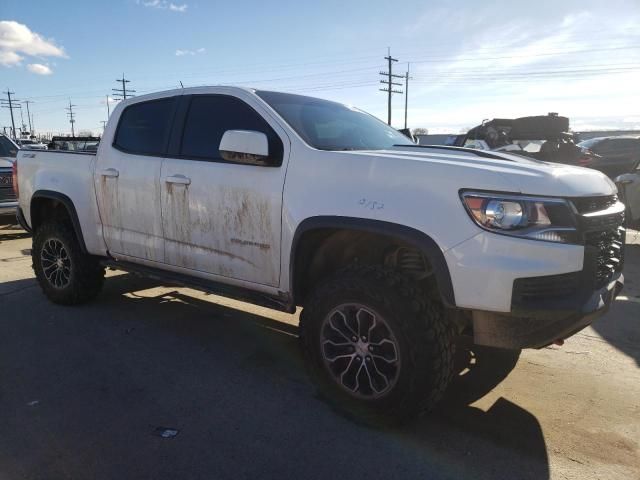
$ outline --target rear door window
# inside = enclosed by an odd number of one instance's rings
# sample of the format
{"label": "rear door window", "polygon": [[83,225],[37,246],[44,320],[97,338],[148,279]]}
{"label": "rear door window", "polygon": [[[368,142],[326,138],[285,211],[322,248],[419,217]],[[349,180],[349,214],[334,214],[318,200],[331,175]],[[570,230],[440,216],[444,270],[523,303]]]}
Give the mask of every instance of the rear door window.
{"label": "rear door window", "polygon": [[165,153],[168,140],[175,107],[175,97],[134,104],[126,108],[120,118],[114,143],[115,147],[128,153],[148,155],[161,155]]}

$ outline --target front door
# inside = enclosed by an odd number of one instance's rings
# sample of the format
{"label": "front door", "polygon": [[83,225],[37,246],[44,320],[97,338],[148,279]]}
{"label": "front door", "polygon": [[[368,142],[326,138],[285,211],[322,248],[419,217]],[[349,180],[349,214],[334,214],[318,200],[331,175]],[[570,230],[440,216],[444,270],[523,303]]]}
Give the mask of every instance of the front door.
{"label": "front door", "polygon": [[117,257],[130,257],[155,262],[164,262],[164,241],[162,235],[160,176],[162,162],[169,136],[176,100],[170,97],[134,104],[126,107],[120,116],[113,145],[102,145],[98,155],[94,180],[105,242],[110,253]]}
{"label": "front door", "polygon": [[[164,159],[161,174],[161,191],[163,226],[167,264],[189,270],[191,274],[205,278],[215,276],[272,286],[278,286],[280,273],[280,248],[282,195],[289,143],[284,132],[257,101],[248,94],[246,98],[224,95],[194,95],[184,98],[184,129],[173,156]],[[253,130],[265,133],[269,140],[270,156],[279,159],[280,166],[261,166],[223,160],[218,149],[223,133],[228,130]]]}

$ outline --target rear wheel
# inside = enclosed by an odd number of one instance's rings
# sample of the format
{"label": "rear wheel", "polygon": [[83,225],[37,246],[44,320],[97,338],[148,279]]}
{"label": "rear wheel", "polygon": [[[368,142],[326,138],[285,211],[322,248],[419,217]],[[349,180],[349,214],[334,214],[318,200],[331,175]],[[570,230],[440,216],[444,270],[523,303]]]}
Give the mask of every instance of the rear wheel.
{"label": "rear wheel", "polygon": [[46,222],[36,230],[33,240],[32,256],[33,268],[37,279],[44,293],[48,299],[55,303],[69,305],[84,303],[94,298],[100,291],[104,281],[104,268],[99,264],[98,259],[83,252],[75,234],[65,222]]}
{"label": "rear wheel", "polygon": [[452,377],[454,348],[453,334],[444,317],[442,305],[430,299],[408,279],[394,271],[376,266],[354,268],[341,272],[320,286],[306,303],[300,319],[301,342],[310,372],[327,398],[338,408],[371,423],[401,423],[434,406],[441,398]]}

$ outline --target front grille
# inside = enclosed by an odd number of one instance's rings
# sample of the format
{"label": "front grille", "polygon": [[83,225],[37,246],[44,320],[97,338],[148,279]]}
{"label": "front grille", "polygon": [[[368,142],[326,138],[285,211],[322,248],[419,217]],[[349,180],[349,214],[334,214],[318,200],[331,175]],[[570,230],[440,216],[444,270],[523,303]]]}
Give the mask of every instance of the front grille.
{"label": "front grille", "polygon": [[615,204],[618,200],[617,195],[612,195],[608,196],[586,197],[573,198],[572,201],[579,214],[585,214],[605,210]]}
{"label": "front grille", "polygon": [[558,299],[572,296],[578,291],[580,284],[582,272],[572,272],[574,273],[515,279],[513,287],[513,294],[512,301],[525,302],[532,302],[553,299]]}
{"label": "front grille", "polygon": [[12,176],[11,172],[2,171],[0,174],[0,202],[16,201],[16,197],[13,191],[12,182]]}
{"label": "front grille", "polygon": [[623,212],[614,214],[588,217],[582,217],[582,226],[586,232],[599,232],[609,230],[614,230],[618,227],[623,225],[625,216]]}
{"label": "front grille", "polygon": [[585,233],[585,248],[593,250],[595,257],[596,288],[601,288],[606,285],[609,280],[614,273],[622,271],[624,262],[625,229],[621,226],[599,231],[593,231]]}
{"label": "front grille", "polygon": [[622,271],[624,262],[625,234],[624,224],[625,218],[624,209],[613,208],[612,211],[618,211],[618,213],[606,213],[609,209],[619,203],[619,198],[615,195],[608,196],[575,198],[571,200],[579,213],[579,224],[583,235],[585,248],[585,268],[589,268],[589,273],[594,279],[594,287],[598,289],[604,287],[615,273]]}

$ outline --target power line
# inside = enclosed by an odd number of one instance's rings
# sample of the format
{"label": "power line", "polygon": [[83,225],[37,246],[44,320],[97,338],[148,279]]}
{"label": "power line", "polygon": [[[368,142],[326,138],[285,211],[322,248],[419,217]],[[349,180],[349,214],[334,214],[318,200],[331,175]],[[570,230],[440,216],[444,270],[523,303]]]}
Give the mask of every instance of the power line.
{"label": "power line", "polygon": [[493,57],[479,56],[464,58],[458,58],[454,56],[426,57],[420,60],[412,60],[412,63],[451,63],[455,61],[481,61],[501,59],[525,58],[564,55],[580,53],[589,53],[607,51],[631,49],[636,49],[640,48],[640,45],[635,45],[633,46],[624,46],[595,49],[589,49],[565,51],[551,52],[535,54],[517,55],[510,55]]}
{"label": "power line", "polygon": [[397,62],[399,60],[392,57],[390,53],[390,47],[388,50],[388,56],[384,57],[388,62],[388,72],[380,71],[379,74],[388,78],[384,80],[380,80],[380,83],[388,85],[384,88],[380,88],[379,90],[388,93],[388,125],[391,126],[392,104],[392,94],[397,93],[401,94],[403,92],[399,90],[394,90],[394,85],[401,86],[402,84],[397,82],[393,82],[393,78],[404,78],[400,75],[393,74],[392,70],[392,66],[393,62]]}
{"label": "power line", "polygon": [[130,82],[130,80],[125,79],[124,72],[122,78],[123,79],[116,79],[116,82],[120,82],[122,85],[122,87],[118,89],[112,89],[114,93],[112,97],[120,97],[125,100],[129,97],[127,96],[132,97],[131,93],[135,93],[137,91],[126,88],[126,84]]}

